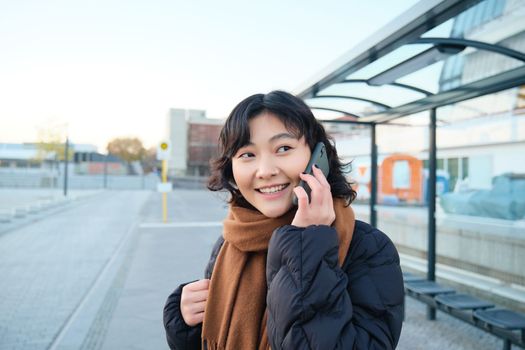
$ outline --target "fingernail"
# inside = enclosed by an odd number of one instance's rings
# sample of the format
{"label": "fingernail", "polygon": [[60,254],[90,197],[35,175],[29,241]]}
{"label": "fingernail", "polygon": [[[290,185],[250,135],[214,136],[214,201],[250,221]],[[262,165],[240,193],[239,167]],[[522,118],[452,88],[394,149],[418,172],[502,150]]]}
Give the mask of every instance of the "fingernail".
{"label": "fingernail", "polygon": [[318,164],[314,164],[313,166],[318,169],[320,168],[316,165]]}

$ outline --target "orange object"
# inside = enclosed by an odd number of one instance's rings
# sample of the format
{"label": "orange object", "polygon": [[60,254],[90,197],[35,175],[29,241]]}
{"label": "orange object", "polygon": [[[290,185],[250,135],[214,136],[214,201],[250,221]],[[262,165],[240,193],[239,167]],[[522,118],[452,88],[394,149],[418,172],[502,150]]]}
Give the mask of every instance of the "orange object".
{"label": "orange object", "polygon": [[[409,155],[399,154],[394,154],[384,159],[381,166],[381,174],[380,193],[383,195],[394,195],[401,201],[422,201],[422,171],[423,165],[422,161]],[[407,162],[408,166],[408,182],[403,186],[395,187],[394,168],[397,162]]]}
{"label": "orange object", "polygon": [[364,177],[365,174],[368,167],[366,166],[359,166],[358,169],[360,176]]}

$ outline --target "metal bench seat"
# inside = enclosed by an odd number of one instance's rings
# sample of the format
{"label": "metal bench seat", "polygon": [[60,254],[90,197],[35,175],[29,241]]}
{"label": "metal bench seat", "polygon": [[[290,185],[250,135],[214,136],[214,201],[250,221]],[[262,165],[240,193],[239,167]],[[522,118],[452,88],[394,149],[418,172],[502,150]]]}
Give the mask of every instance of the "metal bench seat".
{"label": "metal bench seat", "polygon": [[[514,338],[513,342],[523,348],[525,344],[525,314],[513,311],[507,309],[495,308],[496,309],[478,310],[474,311],[474,318],[485,324],[485,328],[487,328],[492,332],[496,333],[507,332],[520,331],[520,335],[516,337],[510,335],[504,336],[503,350],[510,350],[512,346],[510,341]],[[499,327],[503,331],[496,331]]]}
{"label": "metal bench seat", "polygon": [[505,329],[512,330],[525,330],[525,314],[524,314],[506,309],[495,308],[497,309],[480,310],[474,311],[474,317],[489,325]]}
{"label": "metal bench seat", "polygon": [[464,294],[455,293],[454,289],[440,285],[432,281],[424,280],[414,281],[405,281],[405,290],[406,294],[419,300],[427,305],[427,312],[432,309],[434,310],[438,309],[502,339],[503,339],[503,350],[511,350],[513,344],[525,349],[525,314],[501,308],[493,308],[494,305],[486,301]]}
{"label": "metal bench seat", "polygon": [[420,281],[406,282],[405,286],[408,291],[417,294],[428,295],[432,296],[440,294],[454,293],[454,289],[447,287],[442,286],[435,282],[431,281],[423,280],[425,281]]}
{"label": "metal bench seat", "polygon": [[442,294],[435,297],[436,302],[445,306],[453,309],[468,310],[485,309],[493,307],[495,305],[487,301],[476,298],[466,294]]}
{"label": "metal bench seat", "polygon": [[404,282],[424,281],[426,280],[425,278],[418,276],[408,272],[403,272],[403,278]]}

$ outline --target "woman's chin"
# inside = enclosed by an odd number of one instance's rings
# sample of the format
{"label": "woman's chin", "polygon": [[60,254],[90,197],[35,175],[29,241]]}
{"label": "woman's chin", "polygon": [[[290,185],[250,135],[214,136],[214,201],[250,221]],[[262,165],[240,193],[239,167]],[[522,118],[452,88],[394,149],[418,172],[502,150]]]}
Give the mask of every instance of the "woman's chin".
{"label": "woman's chin", "polygon": [[280,217],[288,212],[292,206],[291,200],[290,203],[286,203],[285,205],[275,206],[265,206],[257,209],[264,215],[269,218],[276,218]]}

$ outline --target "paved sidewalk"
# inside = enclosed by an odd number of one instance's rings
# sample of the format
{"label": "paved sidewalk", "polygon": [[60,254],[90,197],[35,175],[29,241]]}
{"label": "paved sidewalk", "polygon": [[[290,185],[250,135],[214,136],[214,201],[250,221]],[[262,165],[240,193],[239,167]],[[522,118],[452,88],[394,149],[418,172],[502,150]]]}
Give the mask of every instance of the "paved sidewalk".
{"label": "paved sidewalk", "polygon": [[62,189],[44,188],[26,189],[10,188],[0,188],[0,234],[23,226],[64,210],[74,204],[104,192],[100,190],[75,190],[69,191],[67,197],[64,196]]}
{"label": "paved sidewalk", "polygon": [[[9,211],[18,208],[29,208],[33,207],[37,208],[49,202],[64,200],[63,189],[49,188],[21,189],[15,188],[12,189],[8,188],[0,188],[0,211]],[[102,192],[102,190],[68,190],[68,197],[73,199],[80,198]]]}
{"label": "paved sidewalk", "polygon": [[138,243],[128,277],[108,328],[102,349],[168,349],[162,321],[162,311],[167,297],[181,282],[203,278],[204,269],[213,244],[221,232],[221,222],[226,213],[226,209],[222,202],[215,196],[203,191],[190,191],[178,190],[170,195],[169,218],[171,222],[166,225],[160,223],[161,213],[160,196],[152,196],[147,204],[143,213],[144,223],[138,227]]}
{"label": "paved sidewalk", "polygon": [[[2,234],[0,240],[0,349],[48,349],[53,346],[70,319],[91,291],[94,283],[125,238],[150,192],[122,192],[107,192],[71,207],[56,215],[52,214],[40,220]],[[80,315],[81,319],[90,320],[90,312],[85,312]],[[77,336],[81,341],[85,333],[80,332]],[[74,344],[71,348],[77,348]]]}
{"label": "paved sidewalk", "polygon": [[[159,198],[149,201],[145,218],[146,223],[138,228],[138,244],[128,277],[108,328],[103,348],[108,350],[120,348],[133,349],[168,349],[162,324],[162,310],[166,297],[179,283],[201,278],[212,246],[221,231],[220,224],[227,210],[216,197],[201,191],[175,191],[170,198],[171,209],[176,219],[165,227],[158,225],[154,227],[153,222],[158,221],[160,213]],[[489,350],[501,348],[502,342],[496,338],[469,325],[438,312],[437,321],[426,321],[426,306],[408,297],[406,319],[398,349],[465,350]]]}
{"label": "paved sidewalk", "polygon": [[[0,236],[0,349],[5,349],[167,349],[162,321],[162,310],[167,297],[180,283],[201,278],[213,244],[221,231],[221,223],[228,209],[218,196],[206,191],[177,190],[168,195],[168,224],[161,223],[161,195],[155,192],[137,191],[111,191],[88,200],[63,212],[60,216],[51,216]],[[439,313],[437,321],[426,321],[426,307],[407,297],[406,319],[398,349],[472,349],[481,350],[498,349],[503,345],[500,340],[460,321]]]}

